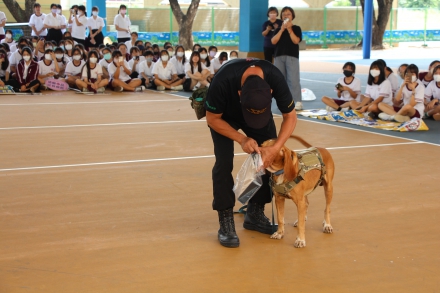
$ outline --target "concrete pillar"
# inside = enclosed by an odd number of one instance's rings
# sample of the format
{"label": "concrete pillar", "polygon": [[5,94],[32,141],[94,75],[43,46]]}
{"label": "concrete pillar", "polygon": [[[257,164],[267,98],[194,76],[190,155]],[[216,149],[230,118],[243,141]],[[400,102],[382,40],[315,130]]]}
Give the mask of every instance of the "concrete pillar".
{"label": "concrete pillar", "polygon": [[268,0],[240,0],[239,31],[239,52],[247,52],[247,56],[260,58],[264,60],[263,47],[262,25],[267,19]]}
{"label": "concrete pillar", "polygon": [[88,0],[87,2],[86,9],[88,17],[90,17],[92,14],[92,7],[97,6],[99,10],[99,14],[98,15],[104,19],[104,26],[102,30],[102,32],[105,38],[107,32],[106,31],[106,26],[110,24],[111,25],[113,25],[113,19],[110,20],[110,23],[108,23],[106,11],[106,1],[98,0]]}

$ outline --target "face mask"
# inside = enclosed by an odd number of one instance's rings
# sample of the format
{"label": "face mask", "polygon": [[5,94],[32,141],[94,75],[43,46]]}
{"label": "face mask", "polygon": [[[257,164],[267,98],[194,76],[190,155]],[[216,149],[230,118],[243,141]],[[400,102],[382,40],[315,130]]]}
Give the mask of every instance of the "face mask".
{"label": "face mask", "polygon": [[52,60],[52,58],[50,54],[45,54],[45,59],[48,60]]}
{"label": "face mask", "polygon": [[275,17],[276,19],[277,15],[276,13],[271,13],[270,12],[269,17],[274,18]]}
{"label": "face mask", "polygon": [[25,61],[29,61],[31,57],[28,55],[27,56],[23,56],[23,58]]}
{"label": "face mask", "polygon": [[47,49],[46,50],[50,49],[51,50],[54,48],[50,46],[45,48]]}
{"label": "face mask", "polygon": [[168,55],[162,55],[161,58],[162,61],[164,62],[168,61],[169,57]]}
{"label": "face mask", "polygon": [[95,57],[91,57],[90,59],[89,57],[90,63],[94,64],[97,63],[97,58]]}
{"label": "face mask", "polygon": [[174,56],[174,51],[168,51],[168,52],[170,56]]}
{"label": "face mask", "polygon": [[440,82],[440,75],[437,74],[433,76],[434,81],[439,82]]}
{"label": "face mask", "polygon": [[98,15],[98,11],[94,11],[92,12],[93,16],[97,16]]}
{"label": "face mask", "polygon": [[146,60],[148,62],[152,62],[153,58],[151,57],[147,57]]}
{"label": "face mask", "polygon": [[55,14],[57,13],[57,9],[51,9],[51,12]]}
{"label": "face mask", "polygon": [[184,56],[184,52],[178,52],[176,53],[177,57],[183,57]]}
{"label": "face mask", "polygon": [[412,81],[413,83],[417,81],[417,76],[412,75],[414,76],[412,76]]}
{"label": "face mask", "polygon": [[73,61],[74,60],[78,61],[81,60],[81,55],[74,55],[73,57]]}
{"label": "face mask", "polygon": [[205,53],[201,54],[200,55],[201,60],[202,59],[206,59],[207,58],[207,54]]}
{"label": "face mask", "polygon": [[120,13],[124,15],[126,14],[126,10],[122,9],[124,10],[120,10]]}
{"label": "face mask", "polygon": [[35,47],[37,47],[38,43],[34,42],[33,45]]}
{"label": "face mask", "polygon": [[210,51],[210,57],[215,57],[215,56],[217,52],[215,51]]}
{"label": "face mask", "polygon": [[63,58],[63,54],[57,54],[55,55],[57,59],[62,59]]}
{"label": "face mask", "polygon": [[228,59],[233,60],[238,58],[236,56],[232,56]]}
{"label": "face mask", "polygon": [[351,77],[353,74],[353,72],[348,70],[344,70],[343,73],[346,77]]}
{"label": "face mask", "polygon": [[72,45],[65,45],[65,49],[68,50],[72,50]]}
{"label": "face mask", "polygon": [[104,55],[104,59],[106,60],[110,60],[111,58],[111,53],[107,53],[105,54]]}
{"label": "face mask", "polygon": [[61,14],[61,9],[57,9],[57,13],[60,14]]}
{"label": "face mask", "polygon": [[400,72],[399,75],[402,80],[404,79],[404,73],[402,72]]}
{"label": "face mask", "polygon": [[6,38],[10,39],[11,37],[12,39],[12,35],[10,34],[6,34],[6,36],[5,34]]}
{"label": "face mask", "polygon": [[370,70],[370,74],[374,77],[376,77],[380,75],[380,70],[375,69],[371,69],[373,70]]}

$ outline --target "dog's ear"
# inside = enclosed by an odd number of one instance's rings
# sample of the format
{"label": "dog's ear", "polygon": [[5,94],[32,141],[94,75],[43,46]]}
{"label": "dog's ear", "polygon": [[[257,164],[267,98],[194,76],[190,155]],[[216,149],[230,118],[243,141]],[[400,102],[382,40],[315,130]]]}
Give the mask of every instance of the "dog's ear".
{"label": "dog's ear", "polygon": [[295,171],[293,164],[292,155],[292,151],[289,149],[285,147],[283,147],[284,155],[284,178],[288,181],[292,181],[295,177],[296,176]]}

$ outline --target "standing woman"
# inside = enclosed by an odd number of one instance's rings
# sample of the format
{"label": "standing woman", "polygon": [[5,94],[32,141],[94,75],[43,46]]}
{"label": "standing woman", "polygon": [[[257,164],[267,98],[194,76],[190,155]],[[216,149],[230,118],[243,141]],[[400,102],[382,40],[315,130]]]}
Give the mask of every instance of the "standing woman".
{"label": "standing woman", "polygon": [[47,35],[47,29],[45,28],[43,23],[46,16],[46,14],[42,13],[41,12],[41,6],[39,3],[35,3],[34,6],[34,13],[31,17],[30,16],[29,25],[32,29],[31,37],[32,36],[33,36],[45,38]]}
{"label": "standing woman", "polygon": [[86,29],[88,22],[86,15],[86,9],[84,5],[79,5],[78,8],[78,12],[77,14],[73,14],[74,10],[71,10],[70,13],[69,24],[71,24],[72,25],[71,34],[74,41],[85,46],[85,35]]}
{"label": "standing woman", "polygon": [[64,22],[62,17],[57,13],[57,5],[55,4],[51,4],[51,13],[47,15],[46,16],[43,23],[44,23],[44,28],[49,30],[46,39],[47,41],[51,41],[53,40],[57,42],[61,40],[63,36],[62,32],[63,31],[61,30],[66,28],[66,23]]}
{"label": "standing woman", "polygon": [[18,63],[16,73],[16,78],[18,82],[16,89],[14,86],[14,91],[27,92],[39,92],[40,82],[38,79],[39,69],[38,63],[32,59],[32,50],[28,47],[24,47],[21,51],[22,56],[22,60]]}
{"label": "standing woman", "polygon": [[3,40],[5,37],[5,33],[4,28],[6,24],[6,20],[7,20],[6,16],[4,12],[0,11],[0,40]]}
{"label": "standing woman", "polygon": [[98,7],[94,6],[92,9],[92,16],[88,19],[88,23],[87,25],[89,29],[88,46],[88,47],[93,48],[97,48],[101,45],[103,44],[104,37],[102,33],[102,30],[104,26],[104,19],[98,16],[99,11]]}
{"label": "standing woman", "polygon": [[283,22],[281,19],[277,19],[278,15],[279,15],[277,7],[269,7],[267,12],[267,16],[270,19],[263,23],[262,28],[262,34],[264,38],[264,56],[266,60],[272,63],[272,61],[275,51],[276,45],[272,44],[271,40],[274,35],[275,30],[276,30],[282,26]]}
{"label": "standing woman", "polygon": [[125,5],[120,5],[120,7],[117,15],[115,16],[114,21],[115,28],[117,31],[117,37],[118,43],[124,43],[128,41],[130,41],[130,28],[131,22],[129,18],[126,14],[126,9],[127,9]]}
{"label": "standing woman", "polygon": [[284,7],[281,12],[281,17],[283,23],[274,36],[271,41],[276,46],[275,51],[275,57],[274,64],[282,73],[286,80],[295,103],[295,110],[302,110],[303,106],[301,100],[301,91],[299,71],[299,44],[302,39],[302,32],[300,27],[291,23],[295,18],[294,10],[290,7]]}

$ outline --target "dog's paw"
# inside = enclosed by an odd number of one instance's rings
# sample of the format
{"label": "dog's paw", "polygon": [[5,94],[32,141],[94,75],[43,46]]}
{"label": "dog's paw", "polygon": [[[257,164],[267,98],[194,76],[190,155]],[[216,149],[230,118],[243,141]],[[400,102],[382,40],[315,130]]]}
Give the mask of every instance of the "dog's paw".
{"label": "dog's paw", "polygon": [[326,223],[324,220],[323,225],[323,232],[329,234],[333,233],[333,229],[331,225]]}
{"label": "dog's paw", "polygon": [[300,240],[302,239],[297,238],[294,244],[294,247],[297,248],[302,248],[306,246],[306,241],[304,240]]}
{"label": "dog's paw", "polygon": [[272,239],[278,239],[276,240],[282,239],[284,235],[282,233],[277,232],[273,233],[270,237]]}

